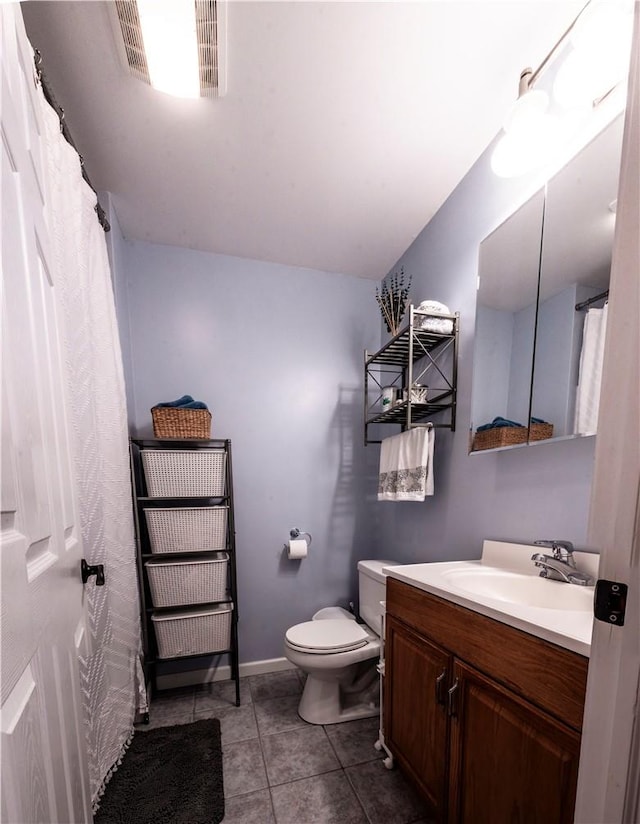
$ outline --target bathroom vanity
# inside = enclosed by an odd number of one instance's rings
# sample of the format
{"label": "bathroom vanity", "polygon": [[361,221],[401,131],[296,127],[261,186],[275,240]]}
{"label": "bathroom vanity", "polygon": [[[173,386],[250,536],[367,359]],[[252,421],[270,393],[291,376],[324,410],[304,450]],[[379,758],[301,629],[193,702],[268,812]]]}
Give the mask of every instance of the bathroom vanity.
{"label": "bathroom vanity", "polygon": [[[544,630],[536,635],[491,616],[490,599],[484,598],[479,610],[462,605],[464,598],[444,591],[437,596],[437,587],[416,578],[417,567],[455,567],[455,564],[425,564],[388,569],[386,608],[385,740],[389,749],[429,802],[436,820],[451,822],[573,822],[579,752],[588,663],[588,656],[549,641]],[[569,610],[544,608],[559,622],[591,622],[588,613],[571,603]],[[530,577],[534,590],[539,583],[556,588],[559,597],[570,596],[571,585],[537,579],[533,573]],[[476,561],[480,578],[488,568]],[[567,645],[580,648],[581,641],[574,639]],[[524,625],[521,617],[510,623]]]}

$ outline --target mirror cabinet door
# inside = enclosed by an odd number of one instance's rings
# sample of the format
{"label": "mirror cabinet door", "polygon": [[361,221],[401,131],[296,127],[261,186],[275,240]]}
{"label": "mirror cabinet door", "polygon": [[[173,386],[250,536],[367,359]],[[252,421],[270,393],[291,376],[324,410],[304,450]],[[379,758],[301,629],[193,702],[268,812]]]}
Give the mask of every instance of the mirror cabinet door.
{"label": "mirror cabinet door", "polygon": [[[531,394],[541,236],[544,210],[544,191],[540,190],[480,244],[472,393],[472,429],[474,433],[471,451],[526,443]],[[522,426],[488,427],[498,417]]]}
{"label": "mirror cabinet door", "polygon": [[619,171],[621,159],[623,120],[622,114],[599,134],[566,165],[547,185],[542,245],[531,407],[531,418],[547,422],[546,426],[532,424],[530,440],[595,434],[596,430],[606,315],[606,295],[609,285]]}

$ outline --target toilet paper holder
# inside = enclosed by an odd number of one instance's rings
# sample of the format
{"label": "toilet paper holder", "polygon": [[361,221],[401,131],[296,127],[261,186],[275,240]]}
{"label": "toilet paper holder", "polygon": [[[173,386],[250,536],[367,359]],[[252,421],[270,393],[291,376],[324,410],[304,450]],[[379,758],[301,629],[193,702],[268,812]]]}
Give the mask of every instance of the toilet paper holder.
{"label": "toilet paper holder", "polygon": [[[290,539],[294,540],[302,537],[306,541],[308,546],[312,543],[312,537],[310,533],[302,531],[298,528],[292,528],[290,531]],[[285,543],[285,549],[287,546]]]}

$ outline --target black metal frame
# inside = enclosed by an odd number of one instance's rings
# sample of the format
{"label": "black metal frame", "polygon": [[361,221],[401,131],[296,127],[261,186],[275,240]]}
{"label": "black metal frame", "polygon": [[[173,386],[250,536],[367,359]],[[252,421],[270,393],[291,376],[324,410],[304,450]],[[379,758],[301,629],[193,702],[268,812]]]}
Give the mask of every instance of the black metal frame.
{"label": "black metal frame", "polygon": [[[427,425],[455,430],[457,394],[457,374],[459,323],[459,314],[446,315],[420,311],[409,306],[409,323],[375,354],[364,353],[364,445],[382,442],[369,438],[368,429],[371,424],[398,424],[404,430]],[[373,409],[376,403],[370,404],[369,393],[370,380],[382,390],[382,384],[376,375],[391,376],[390,384],[404,390],[415,386],[425,375],[437,374],[444,384],[437,388],[430,385],[426,403],[412,403],[410,391],[408,399],[394,404],[391,408],[383,411]],[[439,333],[417,327],[416,320],[426,318],[452,321],[452,333]],[[433,422],[432,416],[446,411],[450,412],[448,422]],[[453,353],[448,367],[440,368],[449,349]]]}
{"label": "black metal frame", "polygon": [[[210,440],[182,439],[178,440],[150,439],[130,439],[130,453],[134,518],[137,547],[137,567],[140,598],[145,680],[151,684],[152,694],[157,691],[156,665],[163,662],[216,657],[227,653],[230,658],[232,678],[235,682],[236,706],[240,706],[240,692],[239,675],[237,582],[231,441],[227,439]],[[181,607],[154,607],[144,564],[147,559],[206,559],[219,550],[209,552],[151,553],[147,525],[141,510],[148,508],[203,506],[227,505],[227,538],[225,550],[229,554],[227,595],[226,599],[211,602],[185,605],[189,609],[196,607],[206,608],[217,604],[232,603],[231,626],[231,644],[229,648],[194,655],[159,658],[156,638],[151,614],[173,611]],[[212,449],[225,451],[225,495],[212,497],[150,497],[148,493],[141,457],[142,449],[172,449],[191,450]]]}

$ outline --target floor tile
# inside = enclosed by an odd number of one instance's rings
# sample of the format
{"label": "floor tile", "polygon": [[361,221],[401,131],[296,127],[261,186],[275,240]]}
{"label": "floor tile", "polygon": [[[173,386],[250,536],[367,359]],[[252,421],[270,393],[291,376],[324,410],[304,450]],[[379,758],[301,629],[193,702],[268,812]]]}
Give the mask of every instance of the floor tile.
{"label": "floor tile", "polygon": [[[195,691],[195,709],[196,713],[211,709],[217,709],[231,707],[235,707],[235,681],[231,680],[212,682],[204,685]],[[241,706],[252,702],[251,694],[248,683],[247,678],[240,678],[240,694]]]}
{"label": "floor tile", "polygon": [[304,779],[273,787],[271,791],[275,815],[277,824],[367,824],[367,820],[360,804],[343,771],[338,771]]}
{"label": "floor tile", "polygon": [[255,702],[293,695],[300,695],[302,687],[296,670],[285,670],[285,671],[261,674],[253,676],[248,678],[253,700]]}
{"label": "floor tile", "polygon": [[367,814],[370,824],[408,824],[427,817],[427,809],[416,791],[398,768],[387,770],[380,759],[363,764],[346,768],[345,772]]}
{"label": "floor tile", "polygon": [[263,754],[269,782],[271,786],[332,771],[340,768],[340,764],[336,757],[323,728],[318,726],[308,726],[304,728],[267,736],[262,739]]}
{"label": "floor tile", "polygon": [[280,698],[272,699],[254,704],[259,733],[262,736],[278,733],[306,726],[306,722],[301,719],[297,711],[300,697],[297,695]]}
{"label": "floor tile", "polygon": [[192,691],[185,694],[158,695],[151,700],[149,708],[149,725],[142,725],[142,728],[149,729],[177,724],[191,723],[194,719],[194,695]]}
{"label": "floor tile", "polygon": [[225,798],[225,807],[224,824],[275,824],[272,807],[270,791],[266,789],[243,795],[234,796]]}
{"label": "floor tile", "polygon": [[267,780],[261,748],[259,739],[255,739],[223,745],[223,766],[225,798],[230,798],[236,795],[248,794],[258,790],[267,788]]}
{"label": "floor tile", "polygon": [[379,728],[379,717],[374,717],[325,726],[327,735],[343,767],[350,766],[381,758],[381,754],[373,747],[378,738]]}
{"label": "floor tile", "polygon": [[228,707],[221,709],[206,708],[201,710],[196,709],[195,716],[196,721],[202,718],[218,718],[221,725],[221,739],[223,744],[252,739],[258,737],[258,733],[253,704],[247,704],[240,707]]}

